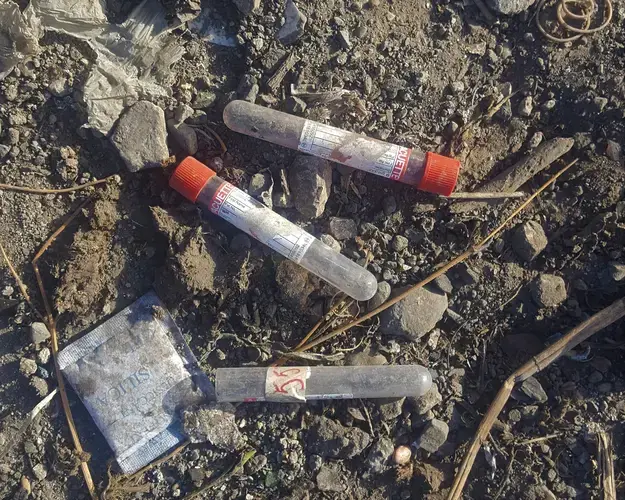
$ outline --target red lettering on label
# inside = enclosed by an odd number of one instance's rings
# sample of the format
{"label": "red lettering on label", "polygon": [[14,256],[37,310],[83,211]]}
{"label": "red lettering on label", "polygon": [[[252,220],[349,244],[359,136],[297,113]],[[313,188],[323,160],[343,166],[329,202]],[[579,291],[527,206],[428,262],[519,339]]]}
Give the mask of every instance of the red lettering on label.
{"label": "red lettering on label", "polygon": [[401,147],[397,155],[393,169],[391,173],[390,178],[394,180],[400,180],[404,174],[407,165],[409,160],[410,156],[412,150],[407,148]]}
{"label": "red lettering on label", "polygon": [[274,385],[275,393],[282,393],[286,394],[293,391],[288,391],[284,388],[286,387],[290,384],[295,383],[300,385],[300,391],[305,389],[305,385],[304,381],[300,378],[293,378],[280,385],[274,382]]}
{"label": "red lettering on label", "polygon": [[298,374],[303,371],[301,368],[293,367],[295,368],[287,368],[283,369],[280,371],[276,369],[273,370],[273,374],[278,377],[284,377],[289,376],[289,374],[295,372],[293,373]]}
{"label": "red lettering on label", "polygon": [[210,203],[210,209],[213,213],[218,215],[221,207],[234,187],[233,185],[225,181],[218,189],[213,196]]}

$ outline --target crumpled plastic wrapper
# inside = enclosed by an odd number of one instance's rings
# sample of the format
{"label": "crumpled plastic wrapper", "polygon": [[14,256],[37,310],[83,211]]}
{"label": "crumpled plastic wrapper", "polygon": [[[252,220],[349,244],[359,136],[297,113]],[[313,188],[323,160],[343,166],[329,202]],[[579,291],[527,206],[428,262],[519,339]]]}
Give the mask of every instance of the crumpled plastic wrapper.
{"label": "crumpled plastic wrapper", "polygon": [[105,0],[34,0],[22,14],[16,4],[10,0],[0,6],[0,79],[4,78],[16,64],[38,53],[38,40],[47,29],[85,40],[97,54],[97,59],[83,90],[83,98],[88,114],[88,125],[103,134],[108,134],[125,107],[140,99],[151,99],[171,95],[166,83],[171,65],[182,57],[184,50],[170,32],[180,25],[169,26],[165,18],[165,11],[159,0],[145,0],[133,10],[126,21],[120,25],[109,24],[105,14]]}
{"label": "crumpled plastic wrapper", "polygon": [[185,440],[179,414],[181,410],[215,399],[214,386],[200,369],[195,358],[168,312],[155,294],[150,292],[125,309],[61,351],[58,358],[59,367],[82,401],[115,454],[118,464],[125,474],[133,473]]}

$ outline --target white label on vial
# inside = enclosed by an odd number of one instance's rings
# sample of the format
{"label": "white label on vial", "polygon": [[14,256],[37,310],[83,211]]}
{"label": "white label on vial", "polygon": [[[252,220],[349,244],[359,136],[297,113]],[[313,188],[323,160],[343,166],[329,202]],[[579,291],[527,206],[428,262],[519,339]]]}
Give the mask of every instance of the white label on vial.
{"label": "white label on vial", "polygon": [[340,393],[336,394],[328,394],[311,396],[307,399],[316,400],[320,400],[343,399],[353,399],[353,394],[351,393]]}
{"label": "white label on vial", "polygon": [[268,208],[228,182],[224,182],[219,188],[211,200],[210,209],[213,213],[221,217],[294,262],[299,263],[314,240],[312,236]]}
{"label": "white label on vial", "polygon": [[395,180],[400,180],[405,172],[412,150],[401,146],[391,144],[364,136],[312,121],[306,119],[300,138],[298,149],[303,152],[328,159],[361,170]]}
{"label": "white label on vial", "polygon": [[265,401],[296,402],[302,402],[306,401],[306,380],[310,377],[311,373],[310,367],[269,367],[267,371],[265,383]]}

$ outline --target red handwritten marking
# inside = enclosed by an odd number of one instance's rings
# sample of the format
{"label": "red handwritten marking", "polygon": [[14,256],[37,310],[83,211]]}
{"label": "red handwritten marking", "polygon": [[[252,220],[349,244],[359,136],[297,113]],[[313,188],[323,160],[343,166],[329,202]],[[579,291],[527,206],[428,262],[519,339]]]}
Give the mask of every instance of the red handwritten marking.
{"label": "red handwritten marking", "polygon": [[303,371],[301,368],[297,368],[296,367],[292,368],[286,368],[281,370],[283,371],[279,371],[276,369],[273,370],[274,375],[277,376],[281,377],[288,376],[289,371],[290,372],[294,372],[298,374]]}
{"label": "red handwritten marking", "polygon": [[294,391],[288,391],[284,388],[286,387],[290,384],[295,383],[299,383],[301,387],[300,386],[300,391],[305,389],[305,385],[303,380],[299,378],[295,378],[289,380],[283,384],[279,386],[275,381],[274,384],[274,392],[277,393],[281,393],[286,394]]}

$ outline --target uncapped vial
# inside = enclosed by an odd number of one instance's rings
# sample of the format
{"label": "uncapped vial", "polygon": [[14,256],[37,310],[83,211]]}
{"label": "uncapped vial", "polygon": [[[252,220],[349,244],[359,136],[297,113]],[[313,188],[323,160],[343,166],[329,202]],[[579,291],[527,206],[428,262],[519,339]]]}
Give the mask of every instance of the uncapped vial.
{"label": "uncapped vial", "polygon": [[459,161],[432,152],[422,153],[412,149],[382,141],[310,120],[253,104],[245,101],[236,100],[229,103],[224,110],[223,117],[225,124],[234,131],[339,163],[347,166],[414,186],[418,189],[447,196],[453,192],[457,181],[460,165]]}
{"label": "uncapped vial", "polygon": [[238,228],[309,271],[323,279],[356,300],[365,301],[373,297],[377,290],[377,281],[370,272],[320,241],[308,233],[270,209],[233,185],[217,176],[213,170],[192,157],[186,157],[175,170],[170,180],[170,186],[188,199],[231,223]]}

